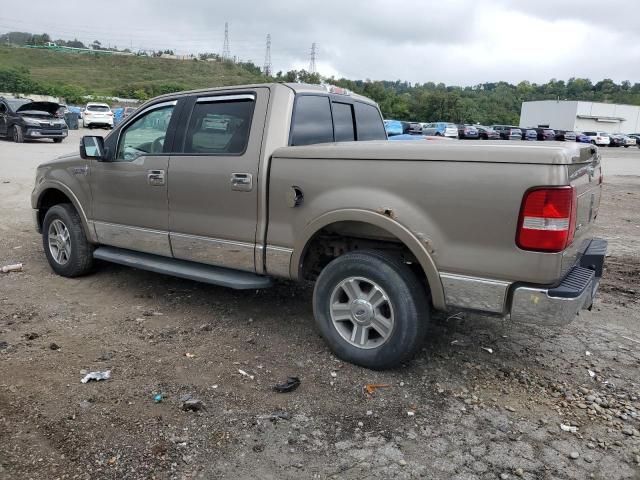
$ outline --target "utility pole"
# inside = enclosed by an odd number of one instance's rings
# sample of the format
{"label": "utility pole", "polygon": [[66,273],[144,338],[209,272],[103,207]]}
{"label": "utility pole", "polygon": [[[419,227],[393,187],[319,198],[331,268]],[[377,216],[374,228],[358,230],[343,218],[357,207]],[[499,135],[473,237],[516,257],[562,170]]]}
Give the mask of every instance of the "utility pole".
{"label": "utility pole", "polygon": [[271,35],[267,33],[266,42],[266,47],[265,58],[263,68],[263,74],[266,76],[271,76],[272,72],[271,51]]}
{"label": "utility pole", "polygon": [[316,49],[317,47],[315,42],[312,44],[310,56],[309,73],[313,74],[317,73],[316,70],[316,55],[317,51]]}
{"label": "utility pole", "polygon": [[223,60],[227,60],[231,58],[230,46],[229,41],[228,22],[225,22],[225,27],[224,42],[222,56]]}

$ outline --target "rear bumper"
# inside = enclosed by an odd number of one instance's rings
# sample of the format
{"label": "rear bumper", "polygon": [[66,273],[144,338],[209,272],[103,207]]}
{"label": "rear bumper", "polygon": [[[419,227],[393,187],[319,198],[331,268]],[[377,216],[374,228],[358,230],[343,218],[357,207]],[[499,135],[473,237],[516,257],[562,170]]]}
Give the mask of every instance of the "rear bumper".
{"label": "rear bumper", "polygon": [[590,309],[600,283],[608,243],[602,239],[593,239],[577,263],[567,274],[558,286],[551,288],[543,288],[532,286],[519,286],[513,289],[512,296],[510,317],[514,322],[533,323],[552,326],[566,325],[571,322],[581,309]]}

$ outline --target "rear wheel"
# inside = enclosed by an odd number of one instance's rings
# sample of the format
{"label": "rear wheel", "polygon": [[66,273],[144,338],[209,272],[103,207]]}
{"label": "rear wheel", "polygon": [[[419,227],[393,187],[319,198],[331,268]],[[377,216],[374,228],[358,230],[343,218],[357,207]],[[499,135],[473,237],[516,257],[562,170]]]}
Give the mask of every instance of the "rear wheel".
{"label": "rear wheel", "polygon": [[316,323],[321,333],[335,354],[343,360],[372,369],[382,369],[394,367],[412,358],[423,342],[429,320],[429,304],[424,286],[410,268],[397,257],[374,250],[347,253],[334,260],[323,269],[315,285],[313,303]]}
{"label": "rear wheel", "polygon": [[68,204],[58,204],[49,209],[44,218],[42,231],[43,245],[47,259],[52,269],[59,275],[67,277],[74,277],[86,274],[90,271],[93,265],[93,246],[87,241],[80,217],[72,205]]}
{"label": "rear wheel", "polygon": [[23,143],[24,141],[24,132],[22,127],[17,125],[14,125],[13,130],[13,139],[15,143]]}

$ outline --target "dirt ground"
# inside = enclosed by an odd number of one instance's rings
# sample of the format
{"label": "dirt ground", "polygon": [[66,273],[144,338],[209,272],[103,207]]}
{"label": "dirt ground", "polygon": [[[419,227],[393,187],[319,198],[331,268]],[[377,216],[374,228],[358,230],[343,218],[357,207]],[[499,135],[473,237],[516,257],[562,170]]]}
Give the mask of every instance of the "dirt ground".
{"label": "dirt ground", "polygon": [[[19,145],[0,140],[0,266],[19,261],[26,265],[22,273],[0,274],[0,479],[277,479],[286,478],[568,479],[640,479],[640,298],[640,151],[604,152],[606,184],[596,234],[611,241],[606,271],[596,305],[564,329],[548,329],[468,314],[435,316],[427,343],[414,362],[393,371],[375,372],[346,364],[333,357],[313,326],[310,286],[281,282],[273,290],[240,292],[101,263],[92,276],[69,280],[52,274],[43,254],[40,236],[32,229],[29,197],[35,164],[75,148],[78,132],[62,145],[38,143]],[[271,387],[289,376],[299,376],[303,384],[292,393],[278,394]],[[85,372],[111,370],[110,380],[81,384]],[[181,404],[188,398],[203,402],[200,411],[184,411]],[[363,391],[364,384],[388,385],[369,394]],[[626,176],[607,175],[608,166]]]}

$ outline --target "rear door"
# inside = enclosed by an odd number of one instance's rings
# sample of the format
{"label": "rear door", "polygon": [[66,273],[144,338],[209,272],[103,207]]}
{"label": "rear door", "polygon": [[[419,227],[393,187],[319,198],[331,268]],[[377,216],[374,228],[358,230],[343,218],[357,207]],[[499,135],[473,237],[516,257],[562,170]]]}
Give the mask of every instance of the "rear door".
{"label": "rear door", "polygon": [[170,156],[170,179],[168,188],[170,241],[174,257],[214,265],[255,272],[254,254],[256,243],[258,188],[258,169],[269,96],[269,88],[254,88],[230,93],[221,92],[214,95],[192,96],[181,122],[184,126],[178,138],[180,154]]}

